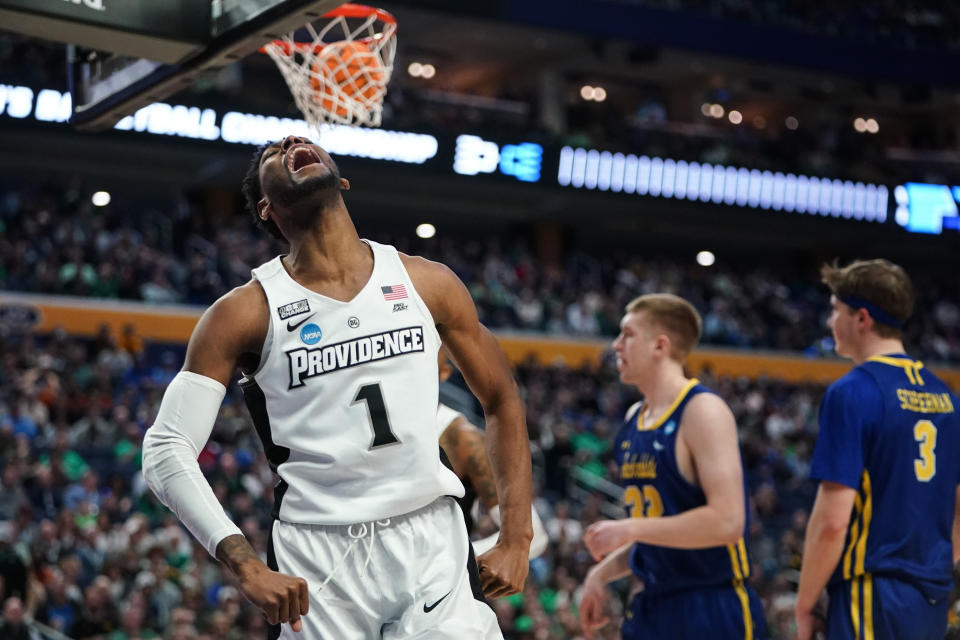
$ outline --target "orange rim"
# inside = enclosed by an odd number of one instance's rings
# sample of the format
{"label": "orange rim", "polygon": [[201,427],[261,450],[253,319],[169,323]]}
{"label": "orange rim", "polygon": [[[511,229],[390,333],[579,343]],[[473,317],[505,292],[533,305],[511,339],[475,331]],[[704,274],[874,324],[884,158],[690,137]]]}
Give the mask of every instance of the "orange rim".
{"label": "orange rim", "polygon": [[378,19],[386,23],[396,25],[396,20],[394,16],[383,9],[371,7],[366,5],[348,3],[340,6],[332,10],[322,17],[329,18],[340,16],[354,18],[367,17],[375,13]]}
{"label": "orange rim", "polygon": [[[322,18],[344,17],[351,18],[364,18],[374,15],[384,23],[396,26],[397,22],[395,17],[390,13],[382,9],[359,4],[346,3],[324,14]],[[292,48],[305,51],[309,50],[318,55],[329,43],[321,45],[310,42],[298,42],[290,43],[284,40],[274,40],[271,44],[283,50],[284,54],[290,55]],[[357,40],[369,43],[373,38],[362,38]],[[265,47],[261,47],[258,52],[266,53]]]}

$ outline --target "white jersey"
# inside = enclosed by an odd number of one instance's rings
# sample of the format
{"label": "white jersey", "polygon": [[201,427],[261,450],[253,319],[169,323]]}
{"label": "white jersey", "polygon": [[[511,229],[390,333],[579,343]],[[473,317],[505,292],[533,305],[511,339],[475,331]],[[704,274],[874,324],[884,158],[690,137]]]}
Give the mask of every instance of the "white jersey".
{"label": "white jersey", "polygon": [[441,341],[428,308],[414,288],[395,248],[368,241],[375,262],[369,281],[350,302],[337,301],[303,287],[289,276],[279,256],[252,271],[267,297],[271,319],[258,370],[241,380],[246,401],[268,459],[282,479],[275,491],[274,517],[287,522],[310,524],[345,524],[371,521],[413,512],[443,495],[462,496],[465,489],[453,472],[441,464],[436,429],[439,386],[437,356]]}

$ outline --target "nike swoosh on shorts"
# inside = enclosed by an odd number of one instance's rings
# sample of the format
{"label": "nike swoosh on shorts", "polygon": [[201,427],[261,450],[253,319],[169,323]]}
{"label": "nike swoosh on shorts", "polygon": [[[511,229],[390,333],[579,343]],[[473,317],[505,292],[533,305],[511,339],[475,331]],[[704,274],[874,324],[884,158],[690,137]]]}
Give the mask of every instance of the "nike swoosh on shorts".
{"label": "nike swoosh on shorts", "polygon": [[450,595],[451,591],[446,594],[433,604],[428,606],[425,602],[423,609],[425,613],[429,613],[441,603],[446,597]]}

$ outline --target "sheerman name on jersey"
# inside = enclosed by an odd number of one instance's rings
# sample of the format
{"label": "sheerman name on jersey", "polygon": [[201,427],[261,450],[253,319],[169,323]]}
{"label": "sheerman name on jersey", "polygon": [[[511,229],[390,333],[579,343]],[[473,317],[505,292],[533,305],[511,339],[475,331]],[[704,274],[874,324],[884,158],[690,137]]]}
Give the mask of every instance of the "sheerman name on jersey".
{"label": "sheerman name on jersey", "polygon": [[370,362],[377,361],[408,353],[424,351],[423,327],[408,327],[360,337],[339,343],[312,348],[300,348],[287,351],[290,376],[289,389],[301,387],[308,378]]}

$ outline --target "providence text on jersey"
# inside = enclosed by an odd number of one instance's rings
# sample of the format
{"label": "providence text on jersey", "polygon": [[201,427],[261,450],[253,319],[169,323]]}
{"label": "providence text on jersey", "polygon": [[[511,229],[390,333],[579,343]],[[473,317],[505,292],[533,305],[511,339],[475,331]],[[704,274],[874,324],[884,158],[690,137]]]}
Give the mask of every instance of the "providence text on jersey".
{"label": "providence text on jersey", "polygon": [[424,348],[422,327],[407,327],[352,339],[339,343],[311,349],[305,348],[294,349],[286,352],[289,363],[290,380],[289,389],[304,386],[304,379],[331,372],[408,353],[422,352]]}

